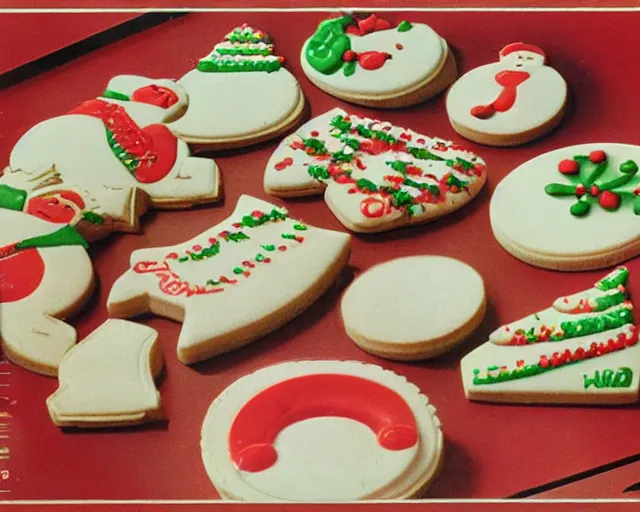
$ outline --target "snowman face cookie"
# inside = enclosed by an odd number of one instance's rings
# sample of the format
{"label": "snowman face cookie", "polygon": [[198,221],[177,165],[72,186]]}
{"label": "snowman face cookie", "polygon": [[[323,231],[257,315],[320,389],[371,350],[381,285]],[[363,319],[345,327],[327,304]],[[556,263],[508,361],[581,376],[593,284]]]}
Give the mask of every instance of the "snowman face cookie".
{"label": "snowman face cookie", "polygon": [[60,320],[78,312],[89,298],[93,289],[94,278],[92,265],[86,251],[86,242],[71,225],[61,227],[22,212],[5,209],[0,209],[0,313],[0,338],[3,353],[7,358],[26,369],[47,375],[56,375],[58,366],[65,353],[76,341],[76,330]]}
{"label": "snowman face cookie", "polygon": [[347,501],[369,499],[401,499],[419,496],[437,474],[443,455],[443,437],[435,409],[415,386],[402,377],[379,367],[350,361],[295,361],[264,368],[233,383],[211,405],[203,423],[201,445],[203,461],[210,479],[223,498],[248,501]]}
{"label": "snowman face cookie", "polygon": [[113,78],[103,98],[86,101],[67,114],[41,122],[22,136],[11,153],[10,165],[0,176],[0,186],[23,195],[23,205],[13,209],[20,209],[54,222],[74,222],[89,241],[115,231],[138,231],[140,218],[149,206],[174,208],[215,201],[219,194],[219,170],[212,160],[191,157],[187,144],[179,140],[163,124],[145,124],[164,120],[168,111],[183,108],[187,98],[181,88],[170,89],[171,81],[159,81],[149,84],[147,79],[126,76]]}
{"label": "snowman face cookie", "polygon": [[523,164],[508,175],[496,188],[491,200],[490,215],[493,232],[499,243],[512,255],[532,265],[558,270],[586,270],[608,267],[634,257],[640,254],[640,176],[637,169],[640,158],[640,146],[606,143],[602,144],[586,144],[559,149],[539,156]]}
{"label": "snowman face cookie", "polygon": [[179,80],[189,96],[189,108],[183,117],[168,125],[172,132],[182,140],[213,149],[219,149],[246,146],[277,137],[297,124],[303,113],[304,97],[295,78],[283,65],[284,59],[275,54],[275,47],[267,33],[244,24],[227,34],[224,41],[217,44],[208,56],[200,60],[198,66]]}
{"label": "snowman face cookie", "polygon": [[463,75],[449,90],[446,105],[449,118],[455,130],[466,138],[483,144],[499,146],[512,146],[524,143],[539,137],[550,131],[560,123],[564,114],[567,92],[567,86],[561,75],[551,67],[545,65],[545,53],[539,48],[525,43],[513,43],[500,50],[500,62],[479,67]]}
{"label": "snowman face cookie", "polygon": [[430,26],[404,21],[396,26],[373,14],[366,18],[347,16],[322,21],[315,33],[304,43],[301,54],[301,64],[306,76],[319,88],[332,95],[350,102],[370,106],[388,108],[412,105],[434,96],[452,83],[457,73],[455,61],[445,41]]}
{"label": "snowman face cookie", "polygon": [[178,342],[178,357],[184,364],[191,364],[240,347],[276,329],[313,303],[331,284],[347,264],[350,248],[350,238],[347,234],[312,227],[290,218],[286,210],[249,196],[241,196],[234,212],[230,217],[189,241],[170,247],[139,250],[131,254],[130,269],[116,281],[108,297],[108,310],[112,317],[128,318],[148,311],[184,322]]}
{"label": "snowman face cookie", "polygon": [[267,165],[264,180],[265,190],[271,195],[285,197],[310,195],[325,192],[325,199],[332,212],[347,228],[357,232],[380,232],[407,225],[427,222],[458,209],[475,197],[486,180],[486,169],[483,159],[449,141],[425,136],[410,130],[394,126],[389,123],[356,116],[336,108],[308,122],[279,145]]}

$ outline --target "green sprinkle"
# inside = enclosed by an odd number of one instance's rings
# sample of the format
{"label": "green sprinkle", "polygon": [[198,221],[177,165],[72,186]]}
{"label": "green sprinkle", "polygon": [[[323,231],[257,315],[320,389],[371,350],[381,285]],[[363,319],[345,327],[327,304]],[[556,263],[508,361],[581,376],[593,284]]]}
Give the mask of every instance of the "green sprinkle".
{"label": "green sprinkle", "polygon": [[404,32],[408,31],[412,29],[412,24],[408,21],[404,20],[406,21],[403,21],[398,25],[397,30],[400,32]]}
{"label": "green sprinkle", "polygon": [[234,274],[238,274],[238,275],[243,273],[245,271],[240,267],[235,267],[233,270]]}
{"label": "green sprinkle", "polygon": [[298,223],[293,226],[295,230],[302,231],[304,231],[308,229],[307,226]]}
{"label": "green sprinkle", "polygon": [[265,250],[270,252],[275,250],[276,249],[275,245],[268,244],[270,245],[261,245],[261,247]]}
{"label": "green sprinkle", "polygon": [[280,236],[285,239],[290,239],[294,240],[296,239],[296,235],[285,233],[284,233]]}

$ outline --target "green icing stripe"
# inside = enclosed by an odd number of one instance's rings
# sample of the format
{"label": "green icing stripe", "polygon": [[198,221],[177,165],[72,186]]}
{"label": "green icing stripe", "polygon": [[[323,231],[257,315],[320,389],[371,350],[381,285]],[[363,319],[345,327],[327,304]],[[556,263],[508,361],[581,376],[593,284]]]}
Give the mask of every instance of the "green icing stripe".
{"label": "green icing stripe", "polygon": [[11,210],[22,211],[23,208],[26,201],[27,193],[26,191],[5,185],[0,185],[0,208],[11,209]]}
{"label": "green icing stripe", "polygon": [[564,336],[557,338],[553,335],[551,339],[558,340],[580,337],[603,332],[608,330],[615,329],[629,323],[634,323],[632,312],[630,309],[623,308],[610,312],[601,314],[601,315],[563,322],[559,325],[564,332]]}
{"label": "green icing stripe", "polygon": [[281,67],[280,61],[276,59],[272,60],[242,61],[244,60],[225,59],[214,60],[208,58],[200,60],[197,66],[198,71],[205,72],[251,72],[256,71],[271,72],[278,71]]}
{"label": "green icing stripe", "polygon": [[596,283],[595,287],[603,291],[606,291],[618,287],[619,285],[626,286],[628,281],[629,273],[628,269],[625,267],[620,267],[615,270]]}
{"label": "green icing stripe", "polygon": [[16,249],[37,248],[49,247],[68,246],[79,245],[87,249],[88,245],[86,241],[73,226],[67,225],[55,232],[40,236],[26,239],[16,244]]}
{"label": "green icing stripe", "polygon": [[102,97],[107,98],[124,101],[130,101],[130,97],[127,95],[110,89],[106,89],[102,94]]}

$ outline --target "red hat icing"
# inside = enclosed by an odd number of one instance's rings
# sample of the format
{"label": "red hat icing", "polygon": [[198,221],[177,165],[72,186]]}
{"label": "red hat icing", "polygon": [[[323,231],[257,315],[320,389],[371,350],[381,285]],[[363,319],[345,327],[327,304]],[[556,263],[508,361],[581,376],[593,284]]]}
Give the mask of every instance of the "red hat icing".
{"label": "red hat icing", "polygon": [[520,42],[516,42],[507,45],[500,50],[499,54],[501,58],[506,56],[512,53],[520,51],[526,51],[538,54],[542,56],[546,61],[546,56],[543,50],[536,46],[525,43]]}

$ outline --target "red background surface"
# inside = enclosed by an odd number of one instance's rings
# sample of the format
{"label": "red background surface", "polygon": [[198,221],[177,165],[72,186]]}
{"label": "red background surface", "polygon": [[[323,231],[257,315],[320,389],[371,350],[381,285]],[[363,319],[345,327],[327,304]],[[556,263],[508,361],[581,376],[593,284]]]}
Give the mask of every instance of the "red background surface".
{"label": "red background surface", "polygon": [[[537,154],[564,146],[586,142],[639,143],[637,87],[640,71],[628,49],[640,48],[639,13],[442,13],[388,14],[387,19],[427,22],[446,38],[455,52],[462,72],[496,60],[498,51],[505,43],[521,40],[542,46],[571,87],[572,97],[567,119],[554,134],[526,146],[512,149],[484,148],[468,142],[464,144],[484,157],[489,167],[489,185],[468,207],[436,223],[378,235],[354,236],[350,272],[307,312],[269,336],[243,349],[188,368],[176,360],[175,347],[180,325],[161,318],[147,317],[139,320],[159,331],[167,369],[159,386],[168,422],[131,429],[63,432],[50,422],[44,401],[56,389],[56,381],[12,367],[10,400],[0,402],[12,415],[11,499],[208,499],[218,497],[201,464],[199,442],[201,422],[211,401],[230,383],[253,370],[283,360],[306,358],[343,358],[375,363],[400,373],[419,386],[438,409],[446,440],[445,466],[427,496],[431,498],[499,498],[640,452],[639,405],[620,407],[565,407],[503,406],[471,403],[464,398],[458,366],[459,358],[486,340],[488,333],[504,323],[548,306],[557,296],[587,288],[605,272],[556,273],[527,266],[504,252],[490,233],[488,210],[491,192],[506,173]],[[338,105],[350,111],[379,117],[423,133],[460,140],[447,121],[443,96],[411,109],[383,113],[350,106],[315,89],[299,70],[298,49],[322,18],[321,13],[191,14],[115,43],[0,93],[0,160],[7,162],[10,149],[24,131],[39,121],[61,113],[103,90],[109,78],[118,72],[179,79],[233,27],[245,20],[271,33],[308,99],[314,116]],[[338,313],[340,295],[351,278],[374,264],[394,257],[422,253],[454,256],[472,265],[484,276],[490,305],[484,322],[473,338],[438,360],[412,364],[387,362],[361,352],[344,333]],[[251,149],[219,153],[215,157],[222,171],[226,198],[221,204],[189,211],[150,213],[145,219],[143,235],[115,235],[90,249],[100,286],[91,304],[75,322],[81,339],[106,319],[105,299],[114,280],[128,267],[128,255],[136,248],[173,244],[188,239],[229,215],[242,192],[269,199],[262,190],[263,170],[277,140]],[[294,216],[320,227],[343,230],[320,197],[284,202]],[[640,297],[640,259],[628,263],[632,273],[631,292]],[[76,23],[83,24],[84,15],[76,15]]]}

